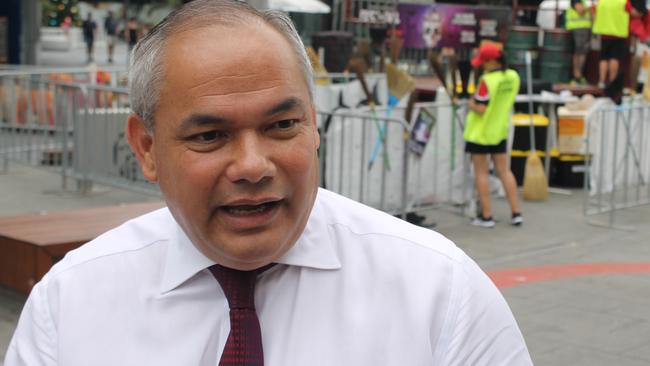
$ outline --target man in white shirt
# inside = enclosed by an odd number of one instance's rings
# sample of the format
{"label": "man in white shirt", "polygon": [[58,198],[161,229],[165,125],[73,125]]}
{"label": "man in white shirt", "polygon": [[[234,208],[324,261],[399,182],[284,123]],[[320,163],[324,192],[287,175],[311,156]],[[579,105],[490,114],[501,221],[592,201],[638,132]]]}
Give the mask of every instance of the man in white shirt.
{"label": "man in white shirt", "polygon": [[[127,135],[147,178],[159,184],[168,207],[130,221],[65,256],[32,290],[8,350],[5,366],[45,365],[367,365],[532,365],[521,333],[503,297],[477,265],[447,239],[429,230],[417,227],[318,187],[318,136],[311,94],[311,68],[300,39],[287,17],[275,12],[259,13],[241,2],[221,0],[195,0],[172,14],[145,37],[134,50],[130,77],[133,114],[128,119]],[[253,305],[234,305],[229,284],[218,277],[217,271],[256,275],[249,297]],[[244,308],[246,323],[236,313]]]}

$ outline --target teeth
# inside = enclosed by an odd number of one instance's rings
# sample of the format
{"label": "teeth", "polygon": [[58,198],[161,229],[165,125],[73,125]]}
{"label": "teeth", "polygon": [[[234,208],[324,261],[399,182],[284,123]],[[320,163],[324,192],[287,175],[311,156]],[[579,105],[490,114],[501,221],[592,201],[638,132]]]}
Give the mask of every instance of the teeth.
{"label": "teeth", "polygon": [[269,206],[266,204],[261,204],[254,208],[235,207],[231,207],[227,208],[228,212],[229,212],[236,215],[247,215],[259,213],[263,212]]}

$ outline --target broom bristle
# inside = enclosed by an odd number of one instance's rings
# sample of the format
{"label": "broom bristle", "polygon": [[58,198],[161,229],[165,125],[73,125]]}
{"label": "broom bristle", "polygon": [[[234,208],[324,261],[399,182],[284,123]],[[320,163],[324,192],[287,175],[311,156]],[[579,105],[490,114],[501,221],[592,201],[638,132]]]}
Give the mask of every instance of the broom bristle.
{"label": "broom bristle", "polygon": [[537,154],[530,154],[526,161],[523,188],[523,198],[527,201],[545,201],[548,197],[548,183],[541,160]]}
{"label": "broom bristle", "polygon": [[393,64],[386,65],[387,82],[390,94],[394,96],[399,100],[406,95],[415,89],[415,82],[411,76],[407,73],[399,69]]}
{"label": "broom bristle", "polygon": [[429,58],[430,63],[433,71],[435,75],[440,81],[440,82],[444,84],[446,90],[447,85],[446,84],[446,78],[439,62],[438,61],[437,55],[433,54],[431,54]]}
{"label": "broom bristle", "polygon": [[328,73],[324,66],[320,61],[319,57],[316,53],[312,47],[306,47],[306,51],[313,69],[314,76],[318,78],[323,78],[328,76]]}

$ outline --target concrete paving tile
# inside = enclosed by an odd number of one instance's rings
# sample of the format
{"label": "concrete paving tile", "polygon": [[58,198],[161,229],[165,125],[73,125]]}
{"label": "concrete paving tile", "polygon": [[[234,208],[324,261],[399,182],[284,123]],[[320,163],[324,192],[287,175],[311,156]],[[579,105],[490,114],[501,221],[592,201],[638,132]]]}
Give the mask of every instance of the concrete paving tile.
{"label": "concrete paving tile", "polygon": [[537,313],[540,311],[552,308],[558,305],[558,302],[554,301],[541,299],[538,297],[518,296],[517,288],[513,289],[506,289],[503,293],[513,313],[518,320],[520,316]]}
{"label": "concrete paving tile", "polygon": [[[640,304],[647,303],[650,309],[650,298],[647,293],[650,286],[650,275],[641,274],[639,275],[597,275],[571,279],[557,280],[541,283],[531,284],[509,289],[510,293],[521,295],[527,293],[528,297],[542,301],[552,301],[558,303],[562,303],[567,307],[586,310],[607,312],[611,310],[623,315],[628,305],[636,301]],[[647,319],[650,310],[635,312],[629,316],[643,315],[639,318]]]}
{"label": "concrete paving tile", "polygon": [[546,334],[539,332],[530,331],[524,327],[523,328],[520,323],[520,328],[525,335],[524,336],[529,352],[534,359],[539,356],[546,354],[551,351],[565,346],[567,343],[559,339],[550,338]]}
{"label": "concrete paving tile", "polygon": [[[160,201],[159,196],[143,194],[99,185],[95,185],[93,191],[86,195],[82,195],[74,191],[65,191],[61,190],[60,176],[44,171],[30,167],[18,165],[10,165],[9,171],[12,178],[4,180],[1,185],[4,192],[15,192],[17,194],[5,195],[0,203],[0,215],[5,215],[21,213],[36,213],[44,211],[59,211],[68,209],[107,206],[138,202]],[[74,186],[74,181],[69,184]],[[24,192],[30,194],[20,194]]]}
{"label": "concrete paving tile", "polygon": [[24,295],[0,287],[0,366],[2,366],[2,360],[4,359],[5,353],[17,324],[18,319],[26,298]]}
{"label": "concrete paving tile", "polygon": [[533,358],[534,364],[537,366],[627,366],[648,366],[647,362],[641,360],[633,359],[621,355],[604,352],[588,347],[579,347],[572,345],[565,345],[565,346],[552,350],[544,354]]}
{"label": "concrete paving tile", "polygon": [[[609,296],[606,291],[586,290],[578,287],[574,289],[570,288],[554,288],[551,286],[544,286],[537,290],[537,295],[528,298],[534,311],[543,310],[547,309],[553,304],[562,306],[568,308],[599,312],[603,312],[616,309],[624,306],[626,302],[625,299],[613,296]],[[540,284],[532,284],[527,286],[525,285],[520,287],[534,287],[542,285]]]}
{"label": "concrete paving tile", "polygon": [[[650,299],[644,300],[637,300],[629,301],[607,312],[613,316],[626,316],[633,317],[645,320],[650,322]],[[649,337],[649,343],[650,341],[650,334]]]}
{"label": "concrete paving tile", "polygon": [[538,332],[547,337],[563,340],[569,343],[593,348],[612,353],[621,353],[631,349],[640,347],[647,344],[650,331],[650,322],[636,318],[564,307],[557,307],[539,313],[537,319],[531,319],[529,323],[524,325],[520,322],[524,328],[531,332]]}
{"label": "concrete paving tile", "polygon": [[17,292],[0,287],[0,321],[9,321],[14,319],[18,315],[19,315],[26,300],[26,296]]}
{"label": "concrete paving tile", "polygon": [[[8,347],[15,328],[18,322],[4,323],[6,322],[0,322],[0,361],[5,359],[6,352]],[[1,361],[0,365],[1,366]]]}
{"label": "concrete paving tile", "polygon": [[625,354],[629,358],[642,360],[647,362],[650,363],[650,341],[649,339],[648,344],[642,346],[638,348],[628,350]]}

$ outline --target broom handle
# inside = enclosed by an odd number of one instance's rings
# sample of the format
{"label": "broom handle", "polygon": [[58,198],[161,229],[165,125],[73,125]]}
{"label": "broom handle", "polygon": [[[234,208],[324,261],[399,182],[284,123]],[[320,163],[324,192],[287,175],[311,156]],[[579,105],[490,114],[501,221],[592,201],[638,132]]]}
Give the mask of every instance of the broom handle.
{"label": "broom handle", "polygon": [[369,89],[368,84],[367,84],[364,71],[360,69],[357,69],[356,72],[357,78],[359,81],[362,87],[362,89],[367,98],[369,104],[375,104],[375,101],[372,94]]}
{"label": "broom handle", "polygon": [[526,68],[527,84],[528,104],[530,123],[530,136],[531,150],[532,154],[536,154],[535,139],[534,127],[533,110],[533,103],[532,99],[533,95],[532,84],[532,65],[531,52],[526,50],[525,55]]}

